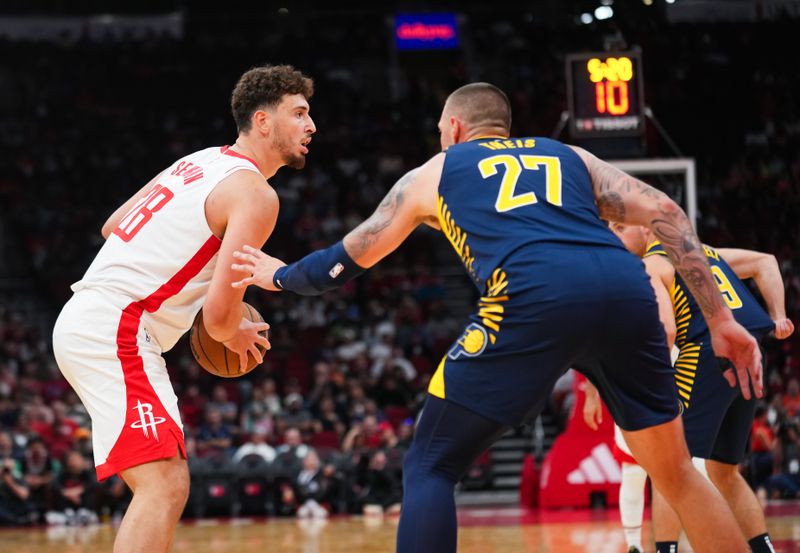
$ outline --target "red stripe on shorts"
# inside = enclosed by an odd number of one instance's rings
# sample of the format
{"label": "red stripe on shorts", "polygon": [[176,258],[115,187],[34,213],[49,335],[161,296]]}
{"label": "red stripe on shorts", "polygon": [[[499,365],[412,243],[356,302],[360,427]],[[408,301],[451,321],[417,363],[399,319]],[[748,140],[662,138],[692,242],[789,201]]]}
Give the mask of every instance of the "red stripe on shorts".
{"label": "red stripe on shorts", "polygon": [[638,465],[638,463],[634,457],[624,451],[615,443],[614,444],[612,453],[615,459],[620,463],[626,463],[631,464]]}
{"label": "red stripe on shorts", "polygon": [[126,414],[124,426],[105,463],[96,467],[98,479],[103,480],[121,471],[147,462],[174,457],[179,451],[186,457],[183,432],[167,412],[149,381],[144,369],[143,359],[139,354],[137,338],[143,312],[156,312],[166,300],[180,292],[192,278],[196,276],[219,250],[222,241],[212,235],[184,267],[179,270],[171,279],[146,298],[132,303],[123,310],[117,334],[117,355],[122,367],[126,389]]}

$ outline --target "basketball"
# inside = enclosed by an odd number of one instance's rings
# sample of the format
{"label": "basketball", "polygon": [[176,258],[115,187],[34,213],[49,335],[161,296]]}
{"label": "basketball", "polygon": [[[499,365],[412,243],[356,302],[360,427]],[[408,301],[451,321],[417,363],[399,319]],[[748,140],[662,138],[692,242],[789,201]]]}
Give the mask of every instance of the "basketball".
{"label": "basketball", "polygon": [[[200,366],[210,373],[225,378],[234,378],[249,373],[259,364],[250,352],[248,354],[248,363],[245,372],[239,372],[239,355],[228,349],[224,344],[213,339],[208,333],[203,324],[203,313],[202,308],[196,316],[190,332],[190,345],[192,353]],[[259,323],[264,321],[263,317],[250,305],[242,302],[242,316],[253,322]],[[262,354],[267,350],[262,347],[258,346]]]}

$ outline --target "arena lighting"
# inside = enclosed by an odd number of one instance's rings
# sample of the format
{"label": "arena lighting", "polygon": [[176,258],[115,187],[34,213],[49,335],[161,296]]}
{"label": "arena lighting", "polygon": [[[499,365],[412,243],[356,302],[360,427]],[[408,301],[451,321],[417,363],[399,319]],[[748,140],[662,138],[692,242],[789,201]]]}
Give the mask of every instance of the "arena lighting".
{"label": "arena lighting", "polygon": [[643,3],[647,6],[649,6],[653,4],[653,0],[643,0]]}
{"label": "arena lighting", "polygon": [[595,18],[599,20],[604,20],[613,17],[614,12],[612,7],[603,5],[595,9],[594,14]]}
{"label": "arena lighting", "polygon": [[587,25],[592,23],[594,19],[592,15],[589,13],[582,13],[580,17],[580,21],[584,24],[588,24]]}
{"label": "arena lighting", "polygon": [[665,1],[669,4],[671,4],[675,3],[675,0],[667,0]]}

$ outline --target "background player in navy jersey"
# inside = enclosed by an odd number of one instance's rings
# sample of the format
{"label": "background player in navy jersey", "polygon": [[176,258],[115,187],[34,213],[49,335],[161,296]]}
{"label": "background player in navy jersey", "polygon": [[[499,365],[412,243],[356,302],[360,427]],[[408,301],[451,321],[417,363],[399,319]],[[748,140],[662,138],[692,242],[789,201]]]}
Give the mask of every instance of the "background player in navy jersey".
{"label": "background player in navy jersey", "polygon": [[[686,439],[690,454],[705,461],[707,474],[726,499],[754,553],[773,553],[761,505],[738,470],[738,465],[744,458],[756,405],[755,399],[746,400],[728,386],[710,344],[709,329],[683,279],[668,260],[666,252],[648,228],[611,223],[611,227],[631,252],[644,258],[645,265],[660,304],[664,304],[660,314],[667,332],[669,348],[675,343],[680,350],[675,366],[675,377],[679,395],[684,407],[683,419]],[[794,331],[793,323],[786,318],[783,280],[776,259],[771,255],[740,249],[719,249],[703,246],[715,279],[726,303],[738,321],[759,341],[771,331],[779,340],[789,337]],[[676,553],[681,526],[679,520],[657,491],[654,495],[653,523],[657,552]],[[753,278],[766,304],[767,314],[740,279]],[[729,381],[734,377],[728,372]]]}
{"label": "background player in navy jersey", "polygon": [[428,397],[404,465],[404,497],[398,537],[399,553],[454,552],[457,532],[453,487],[475,458],[508,429],[538,414],[556,379],[570,366],[579,365],[598,387],[637,458],[681,518],[696,552],[744,552],[748,549],[725,502],[715,489],[693,468],[685,444],[666,343],[652,288],[639,260],[626,251],[601,218],[649,227],[658,236],[680,273],[686,276],[709,324],[716,353],[735,362],[744,395],[749,398],[751,378],[756,395],[762,395],[761,356],[754,338],[734,320],[719,292],[699,242],[684,212],[667,196],[584,151],[546,138],[509,139],[512,112],[506,94],[488,83],[474,83],[454,91],[446,101],[439,123],[442,152],[398,180],[372,216],[336,244],[288,266],[250,247],[235,255],[241,261],[232,267],[250,275],[233,286],[258,285],[266,289],[318,294],[342,284],[396,249],[420,222],[441,229],[453,246],[482,295],[474,315],[433,376]]}

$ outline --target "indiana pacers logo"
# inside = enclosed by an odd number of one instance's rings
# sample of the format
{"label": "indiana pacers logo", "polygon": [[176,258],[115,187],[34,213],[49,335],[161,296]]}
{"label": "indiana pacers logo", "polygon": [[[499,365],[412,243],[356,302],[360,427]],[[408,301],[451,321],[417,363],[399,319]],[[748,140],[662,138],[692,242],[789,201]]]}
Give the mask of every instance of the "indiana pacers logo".
{"label": "indiana pacers logo", "polygon": [[474,357],[480,355],[485,349],[487,342],[487,332],[482,326],[476,323],[471,323],[466,329],[463,335],[451,349],[448,353],[448,357],[453,360],[457,359],[463,355],[469,357]]}
{"label": "indiana pacers logo", "polygon": [[130,427],[137,429],[141,428],[146,439],[149,438],[149,433],[148,429],[152,430],[152,433],[157,442],[159,440],[156,425],[164,423],[167,419],[163,417],[154,417],[152,413],[154,407],[149,403],[143,403],[139,400],[137,400],[137,405],[131,410],[138,411],[139,416],[139,420],[131,423]]}

